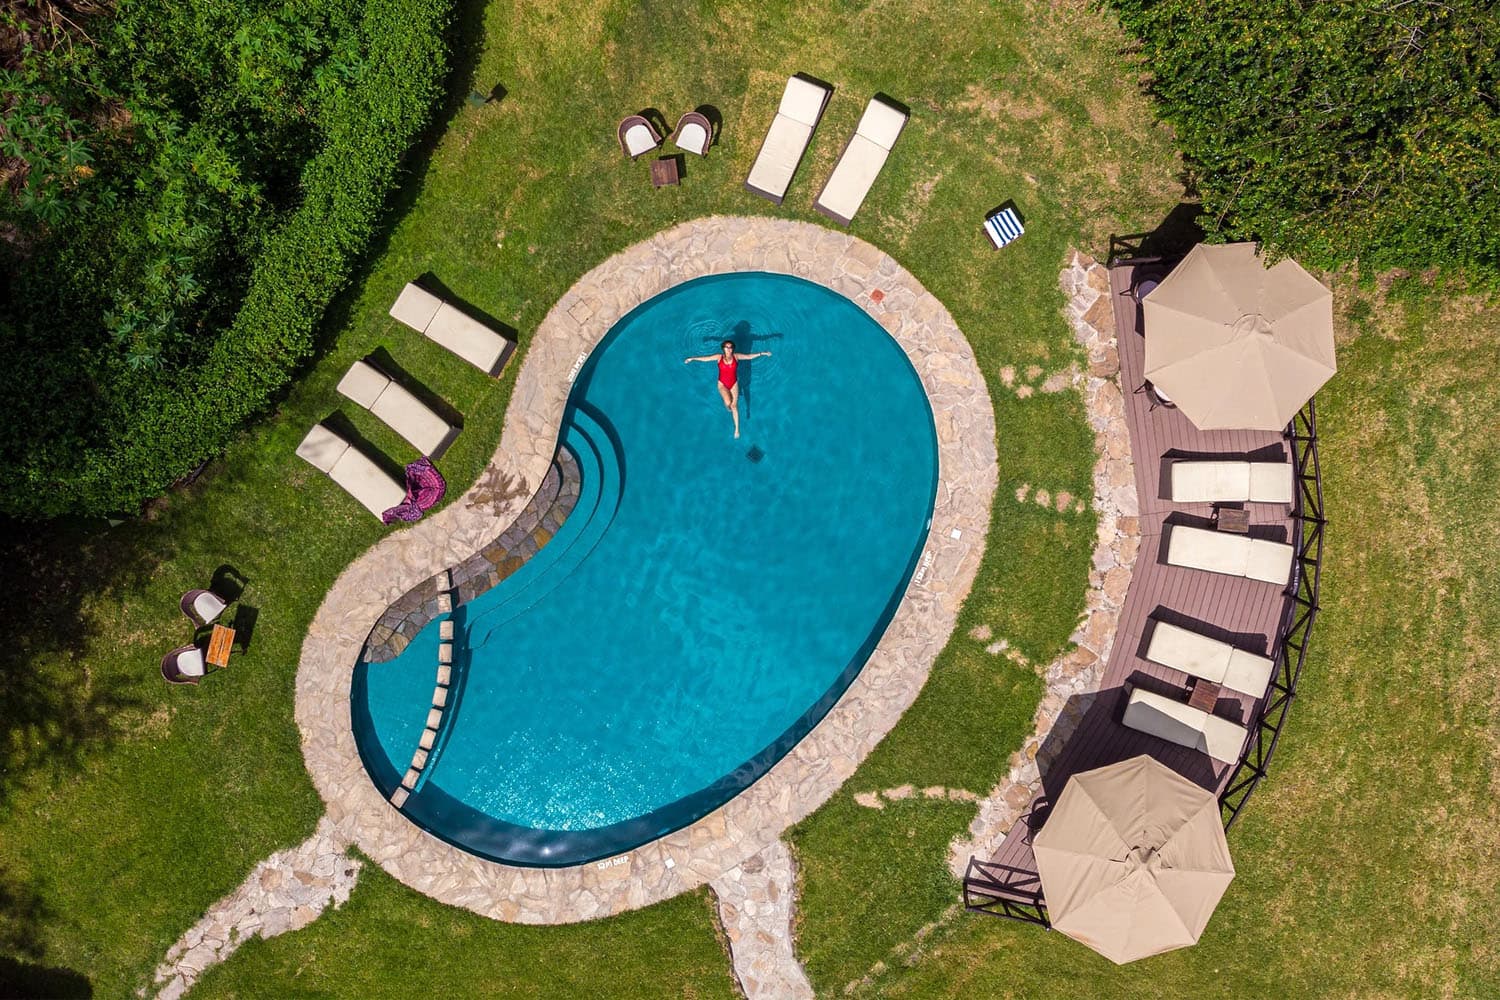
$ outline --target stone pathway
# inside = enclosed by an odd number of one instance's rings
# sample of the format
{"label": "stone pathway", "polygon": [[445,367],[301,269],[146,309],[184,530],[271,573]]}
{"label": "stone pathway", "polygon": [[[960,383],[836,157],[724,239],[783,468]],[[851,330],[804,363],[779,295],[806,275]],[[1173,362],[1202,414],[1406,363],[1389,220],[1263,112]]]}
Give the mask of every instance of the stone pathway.
{"label": "stone pathway", "polygon": [[[814,811],[834,793],[913,702],[953,629],[982,557],[997,478],[994,416],[988,389],[969,345],[942,304],[890,256],[845,233],[779,218],[709,217],[688,222],[620,252],[586,274],[560,298],[530,338],[505,418],[501,441],[485,472],[464,497],[415,525],[393,531],[345,569],[316,613],[302,648],[296,680],[296,715],[307,767],[331,817],[364,853],[401,882],[442,901],[495,918],[532,924],[588,920],[659,901],[717,879],[776,842],[784,829]],[[554,458],[558,431],[574,377],[604,333],[639,303],[692,277],[746,270],[788,273],[831,287],[865,310],[902,347],[922,383],[932,409],[938,445],[939,479],[929,536],[910,585],[882,639],[853,683],[815,729],[751,787],[697,823],[630,852],[589,865],[543,870],[488,862],[427,834],[382,797],[362,767],[351,732],[351,671],[372,629],[395,600],[445,568],[464,562],[513,522],[542,483]]]}
{"label": "stone pathway", "polygon": [[[870,792],[855,793],[854,798],[857,805],[878,810],[884,809],[886,802],[893,802],[911,799],[920,793],[910,783],[892,788]],[[929,786],[920,789],[921,797],[928,800],[942,800],[972,802],[980,802],[980,796],[968,790],[941,786]]]}
{"label": "stone pathway", "polygon": [[721,922],[728,937],[735,976],[748,1000],[808,1000],[815,995],[794,950],[792,928],[795,893],[795,866],[789,847],[779,839],[710,882],[717,897]]}
{"label": "stone pathway", "polygon": [[192,987],[207,968],[228,958],[244,941],[256,935],[267,938],[304,927],[313,921],[330,902],[339,907],[349,898],[362,864],[347,854],[348,842],[325,816],[312,836],[294,848],[277,853],[258,864],[238,889],[218,902],[169,949],[163,963],[156,969],[154,984],[158,1000],[176,1000]]}
{"label": "stone pathway", "polygon": [[[1083,622],[1070,638],[1076,647],[1051,662],[1043,672],[1047,690],[1034,716],[1034,732],[1011,759],[1009,772],[982,802],[968,839],[957,839],[950,849],[950,868],[961,879],[971,856],[989,857],[1041,789],[1039,750],[1053,732],[1061,738],[1048,743],[1049,753],[1058,753],[1082,716],[1088,698],[1073,698],[1096,690],[1113,644],[1118,620],[1140,543],[1139,514],[1129,436],[1118,377],[1119,365],[1107,268],[1075,250],[1059,279],[1068,300],[1066,314],[1075,337],[1088,354],[1088,372],[1072,371],[1071,383],[1083,393],[1097,454],[1093,480],[1098,526]],[[1017,379],[1013,371],[1007,386]]]}

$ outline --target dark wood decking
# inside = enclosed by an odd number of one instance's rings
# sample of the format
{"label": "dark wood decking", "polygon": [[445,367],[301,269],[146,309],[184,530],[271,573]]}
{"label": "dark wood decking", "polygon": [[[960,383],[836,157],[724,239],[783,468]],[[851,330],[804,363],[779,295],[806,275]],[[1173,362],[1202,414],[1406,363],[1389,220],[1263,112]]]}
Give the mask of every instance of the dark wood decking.
{"label": "dark wood decking", "polygon": [[[1041,768],[1042,791],[988,862],[1003,875],[1004,886],[985,887],[985,893],[1030,904],[1042,902],[1030,840],[1072,775],[1145,753],[1216,794],[1222,794],[1237,763],[1216,761],[1203,754],[1124,727],[1120,722],[1128,683],[1185,700],[1189,676],[1143,659],[1153,619],[1189,627],[1261,654],[1272,655],[1291,600],[1292,588],[1165,564],[1165,544],[1172,524],[1211,526],[1211,504],[1174,504],[1167,498],[1166,473],[1171,458],[1224,457],[1291,461],[1289,445],[1282,434],[1251,431],[1200,431],[1176,409],[1152,405],[1148,393],[1132,391],[1144,384],[1144,339],[1139,332],[1140,308],[1127,294],[1135,268],[1124,264],[1110,271],[1121,372],[1140,509],[1141,544],[1118,624],[1116,637],[1097,694],[1083,695],[1085,713],[1074,730],[1056,747],[1046,746],[1038,759],[1051,761]],[[1249,504],[1252,535],[1295,544],[1293,514],[1287,505]],[[1249,726],[1259,715],[1264,701],[1224,689],[1216,705],[1216,713]]]}

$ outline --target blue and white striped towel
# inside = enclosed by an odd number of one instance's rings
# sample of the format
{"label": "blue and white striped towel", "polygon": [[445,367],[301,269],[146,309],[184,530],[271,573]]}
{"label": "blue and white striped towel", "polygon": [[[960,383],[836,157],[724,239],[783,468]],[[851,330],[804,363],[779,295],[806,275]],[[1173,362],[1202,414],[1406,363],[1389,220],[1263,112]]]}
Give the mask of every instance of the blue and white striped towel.
{"label": "blue and white striped towel", "polygon": [[984,227],[986,234],[997,249],[1006,246],[1024,233],[1024,228],[1014,209],[1006,208],[984,219]]}

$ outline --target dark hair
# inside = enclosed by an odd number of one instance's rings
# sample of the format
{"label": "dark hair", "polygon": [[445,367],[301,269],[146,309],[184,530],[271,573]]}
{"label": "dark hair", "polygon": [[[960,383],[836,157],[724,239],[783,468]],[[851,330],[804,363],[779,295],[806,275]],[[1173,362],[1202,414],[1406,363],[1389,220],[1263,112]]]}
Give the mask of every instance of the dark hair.
{"label": "dark hair", "polygon": [[725,339],[721,344],[721,349],[726,347],[732,350],[736,349],[735,348],[735,344],[733,340]]}

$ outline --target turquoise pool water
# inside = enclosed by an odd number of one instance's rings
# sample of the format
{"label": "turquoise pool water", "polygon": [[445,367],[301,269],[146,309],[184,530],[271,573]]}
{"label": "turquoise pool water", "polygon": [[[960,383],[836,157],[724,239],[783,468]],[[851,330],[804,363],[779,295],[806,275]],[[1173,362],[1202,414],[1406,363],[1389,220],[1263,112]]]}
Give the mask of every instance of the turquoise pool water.
{"label": "turquoise pool water", "polygon": [[[643,304],[620,321],[593,352],[574,383],[560,438],[579,461],[582,483],[579,504],[556,537],[516,574],[456,611],[455,683],[438,746],[404,812],[438,836],[487,858],[528,865],[573,865],[626,850],[700,818],[754,781],[811,729],[855,677],[892,616],[925,541],[936,487],[936,441],[926,394],[900,347],[857,306],[824,287],[783,275],[743,273],[689,281]],[[355,731],[368,771],[384,793],[394,789],[420,739],[433,690],[438,625],[434,621],[395,661],[357,665],[353,687]],[[717,395],[715,364],[682,364],[684,356],[712,354],[726,337],[742,352],[770,350],[774,356],[741,363],[741,439]]]}

